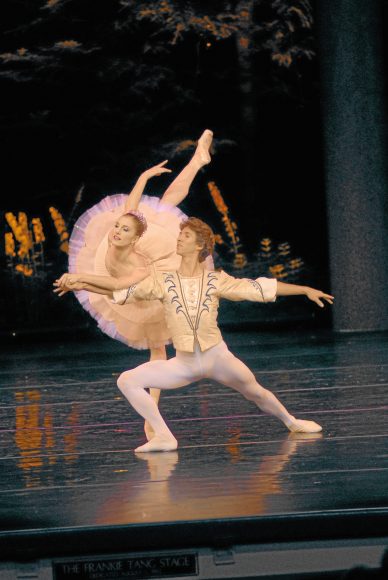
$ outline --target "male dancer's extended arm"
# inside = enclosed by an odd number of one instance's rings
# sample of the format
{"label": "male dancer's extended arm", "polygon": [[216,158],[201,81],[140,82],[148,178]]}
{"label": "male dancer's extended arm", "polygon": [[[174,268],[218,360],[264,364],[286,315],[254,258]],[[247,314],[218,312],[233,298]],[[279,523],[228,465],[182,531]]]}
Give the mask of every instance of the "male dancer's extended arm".
{"label": "male dancer's extended arm", "polygon": [[220,298],[225,298],[233,301],[250,300],[248,301],[268,302],[273,301],[279,296],[304,295],[321,307],[325,306],[321,300],[325,300],[332,305],[334,297],[319,290],[310,287],[280,282],[273,278],[260,277],[254,280],[243,278],[237,278],[230,276],[224,272],[220,272],[219,289],[219,294]]}
{"label": "male dancer's extended arm", "polygon": [[330,304],[333,304],[334,296],[325,293],[319,290],[306,286],[302,286],[294,284],[279,282],[278,280],[277,285],[277,296],[305,295],[308,299],[316,303],[319,307],[324,307],[323,299]]}

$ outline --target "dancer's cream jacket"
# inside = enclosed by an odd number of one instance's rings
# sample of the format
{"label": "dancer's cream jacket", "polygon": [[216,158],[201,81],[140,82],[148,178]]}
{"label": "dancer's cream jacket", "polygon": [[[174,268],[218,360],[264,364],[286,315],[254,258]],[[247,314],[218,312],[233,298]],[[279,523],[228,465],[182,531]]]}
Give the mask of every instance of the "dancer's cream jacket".
{"label": "dancer's cream jacket", "polygon": [[[202,276],[194,278],[186,278],[179,275],[176,271],[166,272],[156,272],[139,283],[127,289],[118,290],[113,293],[113,303],[124,304],[140,300],[161,300],[164,306],[167,324],[176,350],[187,352],[194,352],[196,340],[202,352],[222,342],[222,336],[217,324],[218,307],[220,298],[236,301],[245,300],[257,302],[270,302],[276,300],[277,284],[277,279],[260,277],[255,280],[244,278],[239,279],[231,276],[222,271],[215,271],[203,270]],[[194,291],[188,292],[187,282],[192,283]]]}

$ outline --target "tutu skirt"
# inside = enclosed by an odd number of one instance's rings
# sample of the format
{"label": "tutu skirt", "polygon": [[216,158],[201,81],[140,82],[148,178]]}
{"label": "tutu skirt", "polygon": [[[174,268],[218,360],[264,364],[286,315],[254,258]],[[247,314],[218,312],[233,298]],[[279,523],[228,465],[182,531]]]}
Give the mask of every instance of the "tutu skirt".
{"label": "tutu skirt", "polygon": [[[157,300],[151,301],[139,301],[133,304],[117,305],[105,296],[84,291],[74,293],[83,307],[97,322],[100,329],[107,335],[136,349],[156,348],[170,343],[171,341],[164,315],[163,305]],[[124,208],[127,197],[124,193],[105,197],[105,198],[85,212],[76,222],[69,242],[69,273],[85,273],[103,276],[110,276],[105,264],[105,259],[108,248],[108,235],[118,218],[126,212]],[[187,216],[176,207],[164,204],[157,198],[143,195],[138,208],[147,220],[147,231],[136,244],[136,251],[142,254],[149,265],[159,271],[176,270],[180,264],[180,258],[176,253],[176,243],[180,230],[179,225]]]}

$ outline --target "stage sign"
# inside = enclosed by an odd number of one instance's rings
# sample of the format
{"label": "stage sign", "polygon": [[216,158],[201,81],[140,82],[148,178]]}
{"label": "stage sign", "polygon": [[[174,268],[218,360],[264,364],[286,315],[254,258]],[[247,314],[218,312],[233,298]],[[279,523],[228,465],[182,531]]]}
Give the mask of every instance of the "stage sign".
{"label": "stage sign", "polygon": [[82,559],[63,562],[54,562],[53,565],[54,576],[55,580],[120,580],[150,578],[159,578],[175,576],[191,576],[198,575],[197,554],[166,554],[164,555],[145,555],[134,557],[125,557],[103,558],[86,560]]}

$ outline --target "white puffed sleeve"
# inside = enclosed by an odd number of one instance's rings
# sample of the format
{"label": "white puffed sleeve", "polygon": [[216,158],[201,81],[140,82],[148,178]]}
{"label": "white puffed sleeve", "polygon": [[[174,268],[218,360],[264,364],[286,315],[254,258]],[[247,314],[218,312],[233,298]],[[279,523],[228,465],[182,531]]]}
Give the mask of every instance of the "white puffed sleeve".
{"label": "white puffed sleeve", "polygon": [[137,284],[135,284],[125,289],[121,289],[113,292],[112,302],[121,305],[126,304],[140,300],[163,300],[163,290],[157,279],[153,276],[149,276]]}
{"label": "white puffed sleeve", "polygon": [[260,302],[272,302],[276,300],[277,286],[277,282],[276,278],[272,278],[260,277],[254,280],[246,278],[236,278],[229,275],[222,271],[220,274],[218,292],[219,297],[234,301],[246,300]]}

